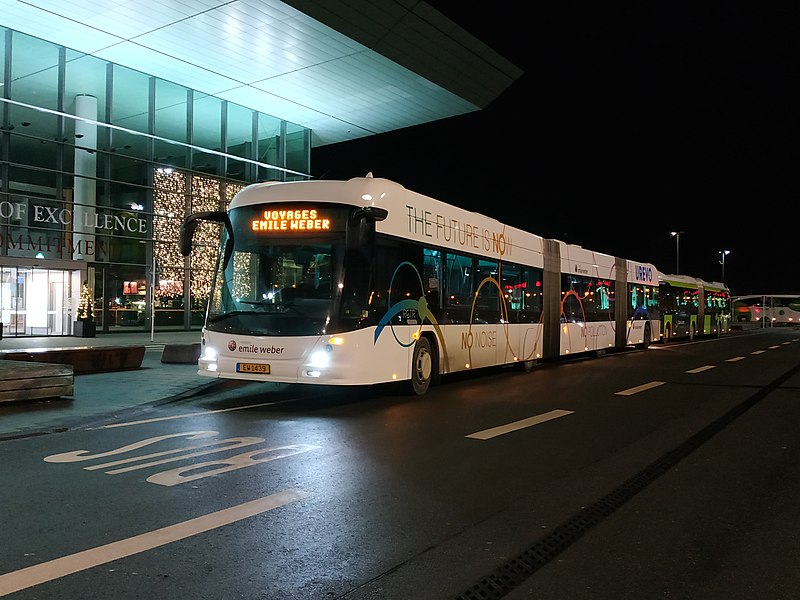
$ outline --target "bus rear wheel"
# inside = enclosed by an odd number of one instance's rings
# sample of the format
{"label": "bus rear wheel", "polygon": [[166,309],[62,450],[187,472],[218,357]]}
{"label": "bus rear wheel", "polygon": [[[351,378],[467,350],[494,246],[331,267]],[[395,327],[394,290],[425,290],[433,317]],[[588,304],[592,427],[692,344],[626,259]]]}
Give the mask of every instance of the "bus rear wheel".
{"label": "bus rear wheel", "polygon": [[423,395],[427,392],[434,374],[434,363],[430,343],[426,337],[420,337],[415,344],[412,357],[410,385],[413,392],[417,395]]}

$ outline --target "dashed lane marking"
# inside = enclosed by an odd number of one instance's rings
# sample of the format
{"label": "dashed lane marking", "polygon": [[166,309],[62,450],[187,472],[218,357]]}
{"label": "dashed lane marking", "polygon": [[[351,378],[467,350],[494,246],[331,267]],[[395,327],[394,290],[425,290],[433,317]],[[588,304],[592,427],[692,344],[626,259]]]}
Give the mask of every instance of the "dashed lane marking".
{"label": "dashed lane marking", "polygon": [[481,440],[486,440],[522,429],[565,416],[574,413],[571,411],[558,409],[551,411],[504,425],[495,427],[467,435],[464,437]]}
{"label": "dashed lane marking", "polygon": [[617,392],[615,392],[615,395],[627,396],[636,394],[665,384],[667,382],[661,381],[654,381],[638,386]]}
{"label": "dashed lane marking", "polygon": [[714,365],[703,365],[705,366],[698,367],[694,369],[688,370],[687,369],[686,373],[695,374],[699,373],[716,368]]}

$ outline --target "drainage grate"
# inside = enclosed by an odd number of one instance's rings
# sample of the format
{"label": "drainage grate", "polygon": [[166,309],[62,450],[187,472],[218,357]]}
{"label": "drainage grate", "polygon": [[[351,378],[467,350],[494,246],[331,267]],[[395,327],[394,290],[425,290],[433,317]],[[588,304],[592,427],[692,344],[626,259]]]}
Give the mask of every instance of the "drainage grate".
{"label": "drainage grate", "polygon": [[800,371],[800,365],[798,365],[714,421],[674,449],[655,461],[603,498],[570,518],[541,540],[482,579],[455,600],[495,600],[501,598],[536,572],[575,542],[585,533],[615,511],[631,498],[747,411],[790,378]]}

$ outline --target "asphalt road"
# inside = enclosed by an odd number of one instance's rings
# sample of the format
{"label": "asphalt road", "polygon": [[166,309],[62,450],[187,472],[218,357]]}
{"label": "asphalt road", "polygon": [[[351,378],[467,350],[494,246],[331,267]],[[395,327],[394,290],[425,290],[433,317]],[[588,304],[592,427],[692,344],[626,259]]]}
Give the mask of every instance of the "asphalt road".
{"label": "asphalt road", "polygon": [[449,378],[422,397],[400,396],[392,385],[360,390],[259,385],[133,408],[67,431],[0,441],[2,538],[0,550],[0,595],[20,600],[91,599],[413,600],[524,599],[796,599],[800,578],[796,564],[800,535],[800,330],[774,329],[738,333],[722,339],[654,346],[649,350],[541,365],[531,372],[500,370]]}

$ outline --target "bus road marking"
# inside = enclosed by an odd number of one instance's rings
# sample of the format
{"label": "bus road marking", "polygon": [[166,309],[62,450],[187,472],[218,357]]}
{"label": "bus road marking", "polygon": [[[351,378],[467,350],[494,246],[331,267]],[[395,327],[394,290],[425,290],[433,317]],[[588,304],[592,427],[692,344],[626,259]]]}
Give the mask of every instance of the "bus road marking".
{"label": "bus road marking", "polygon": [[[288,457],[320,448],[321,447],[305,444],[289,445],[258,449],[236,455],[205,462],[192,464],[154,474],[147,478],[146,482],[167,486],[171,486]],[[219,440],[208,440],[199,444],[129,457],[84,467],[84,470],[103,470],[108,475],[115,475],[175,462],[193,459],[203,456],[262,443],[265,438],[255,437],[236,437]],[[207,438],[217,435],[217,431],[191,431],[153,437],[107,451],[93,454],[85,450],[70,451],[44,457],[44,462],[53,463],[71,463],[98,459],[127,453],[171,439],[182,438],[193,440]],[[141,464],[111,469],[136,462]]]}
{"label": "bus road marking", "polygon": [[695,374],[699,373],[715,368],[715,366],[711,365],[706,365],[694,369],[688,370],[687,369],[686,373]]}
{"label": "bus road marking", "polygon": [[767,352],[764,350],[758,350],[751,353],[753,355],[757,355]]}
{"label": "bus road marking", "polygon": [[43,563],[0,575],[0,597],[87,569],[149,550],[202,533],[260,514],[306,497],[307,493],[296,489],[290,489],[169,526],[66,556]]}
{"label": "bus road marking", "polygon": [[741,360],[743,360],[747,357],[739,356],[738,357],[734,357],[729,359],[726,359],[726,362],[737,362]]}
{"label": "bus road marking", "polygon": [[660,386],[667,382],[661,381],[652,381],[652,382],[617,392],[615,392],[615,395],[629,396]]}
{"label": "bus road marking", "polygon": [[557,409],[552,411],[524,419],[504,425],[495,427],[467,435],[464,437],[481,440],[485,440],[529,427],[561,417],[571,414],[575,411]]}

